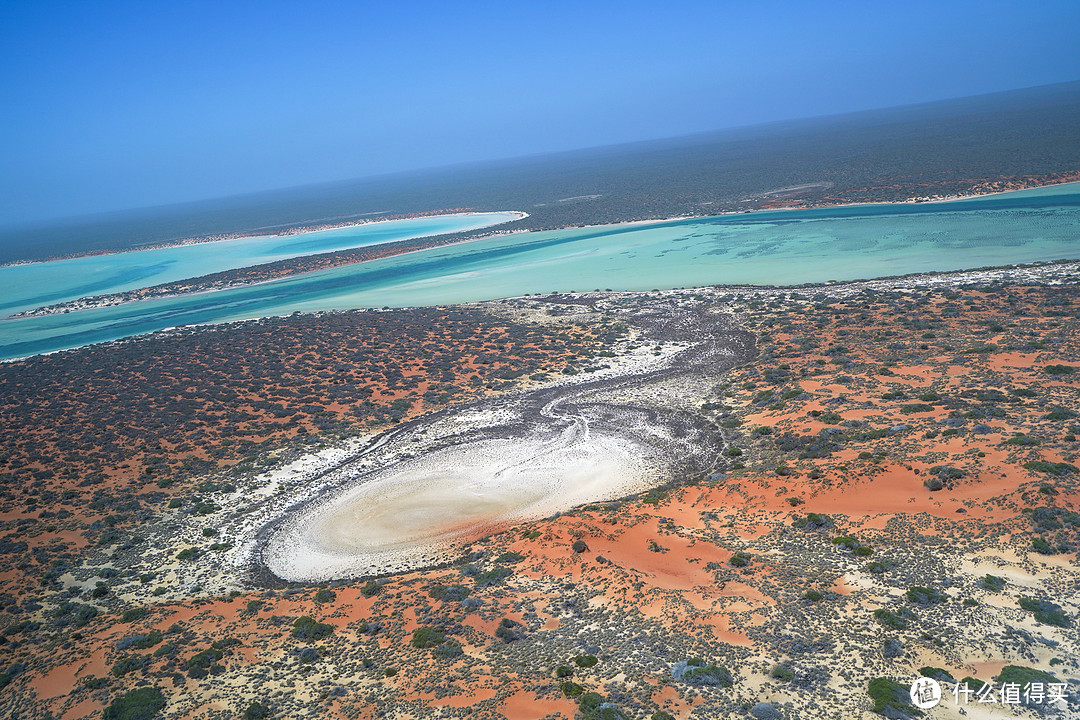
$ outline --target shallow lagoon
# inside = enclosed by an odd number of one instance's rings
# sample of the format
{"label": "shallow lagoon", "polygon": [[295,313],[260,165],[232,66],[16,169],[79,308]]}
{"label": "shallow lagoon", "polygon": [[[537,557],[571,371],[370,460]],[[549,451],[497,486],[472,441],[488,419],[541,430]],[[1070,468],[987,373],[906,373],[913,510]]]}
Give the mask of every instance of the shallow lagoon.
{"label": "shallow lagoon", "polygon": [[22,311],[88,296],[115,293],[295,257],[427,236],[471,230],[508,222],[519,217],[513,213],[474,213],[372,222],[360,225],[284,236],[256,236],[206,243],[159,248],[0,267],[0,287],[5,288],[0,300],[0,318]]}
{"label": "shallow lagoon", "polygon": [[603,289],[640,290],[720,284],[792,284],[856,279],[1080,257],[1080,185],[1073,184],[961,201],[764,212],[644,224],[619,225],[506,235],[288,278],[253,286],[183,297],[163,298],[61,315],[0,321],[0,357],[9,358],[111,340],[183,324],[211,323],[314,310],[447,304],[542,292]]}

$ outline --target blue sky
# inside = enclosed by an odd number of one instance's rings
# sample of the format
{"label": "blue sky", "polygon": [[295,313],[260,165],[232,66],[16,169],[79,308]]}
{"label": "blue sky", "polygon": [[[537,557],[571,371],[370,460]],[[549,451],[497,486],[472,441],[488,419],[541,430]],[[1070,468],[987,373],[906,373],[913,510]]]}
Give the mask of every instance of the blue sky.
{"label": "blue sky", "polygon": [[381,2],[63,2],[7,0],[0,8],[0,224],[183,201],[412,169],[662,137],[727,127],[963,96],[1080,79],[1080,4],[1074,0],[850,2],[632,2]]}

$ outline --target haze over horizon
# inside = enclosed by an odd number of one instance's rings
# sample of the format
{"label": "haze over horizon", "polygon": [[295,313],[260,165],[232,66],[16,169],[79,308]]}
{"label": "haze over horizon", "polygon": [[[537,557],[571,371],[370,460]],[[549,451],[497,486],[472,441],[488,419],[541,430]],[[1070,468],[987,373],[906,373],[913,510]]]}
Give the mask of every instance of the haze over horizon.
{"label": "haze over horizon", "polygon": [[1066,1],[1021,8],[1006,2],[910,3],[901,10],[837,3],[825,8],[776,2],[744,7],[688,2],[667,5],[661,15],[651,5],[522,7],[413,3],[393,8],[330,3],[301,8],[282,3],[218,6],[202,3],[170,8],[113,2],[92,7],[42,3],[0,8],[0,88],[10,110],[0,115],[0,224],[7,225],[454,165],[662,138],[763,123],[928,102],[1075,80],[1080,70],[1072,29],[1080,25],[1080,6]]}

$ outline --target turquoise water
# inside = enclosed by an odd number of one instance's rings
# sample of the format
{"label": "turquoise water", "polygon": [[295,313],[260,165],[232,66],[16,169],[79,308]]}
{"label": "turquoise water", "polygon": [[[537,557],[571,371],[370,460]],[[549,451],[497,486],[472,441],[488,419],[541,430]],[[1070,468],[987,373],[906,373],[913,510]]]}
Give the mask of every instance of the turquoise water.
{"label": "turquoise water", "polygon": [[498,298],[539,292],[604,289],[637,290],[723,284],[790,284],[866,278],[1080,257],[1080,183],[963,201],[930,204],[872,205],[799,211],[775,211],[635,225],[619,225],[506,235],[293,277],[249,287],[174,298],[163,298],[61,315],[0,321],[0,357],[11,358],[125,337],[183,324],[209,323],[307,311],[369,307],[431,305]]}
{"label": "turquoise water", "polygon": [[120,292],[293,257],[377,244],[418,237],[471,230],[510,221],[518,217],[511,213],[484,213],[465,215],[447,215],[370,223],[364,225],[278,237],[268,236],[241,238],[213,243],[170,247],[4,267],[0,268],[0,287],[5,288],[0,300],[0,318],[26,310],[88,296]]}

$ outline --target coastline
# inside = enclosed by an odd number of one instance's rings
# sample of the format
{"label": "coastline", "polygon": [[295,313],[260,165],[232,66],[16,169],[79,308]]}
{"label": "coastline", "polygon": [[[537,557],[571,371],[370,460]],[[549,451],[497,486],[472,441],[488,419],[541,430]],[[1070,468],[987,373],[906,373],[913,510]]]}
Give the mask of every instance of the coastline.
{"label": "coastline", "polygon": [[105,255],[116,255],[151,250],[231,241],[240,239],[286,237],[362,226],[387,222],[432,218],[464,217],[497,213],[505,213],[519,216],[504,222],[515,222],[528,218],[530,213],[517,210],[484,211],[476,210],[456,210],[447,212],[440,211],[400,214],[389,214],[384,217],[289,227],[277,232],[268,233],[257,230],[233,233],[226,233],[187,238],[173,241],[150,244],[125,249],[92,251],[83,253],[74,253],[37,260],[19,260],[0,264],[0,268],[44,263]]}
{"label": "coastline", "polygon": [[[604,223],[572,225],[543,229],[508,229],[501,226],[528,218],[529,214],[523,211],[470,211],[414,215],[410,218],[464,216],[501,212],[518,216],[510,220],[473,231],[425,236],[376,245],[312,254],[215,273],[102,296],[88,296],[28,310],[12,315],[8,319],[46,316],[83,310],[117,306],[145,299],[175,297],[253,286],[288,277],[296,277],[312,272],[426,250],[435,247],[446,247],[473,241],[530,232],[656,225],[700,218],[752,215],[764,212],[871,206],[889,206],[948,203],[1066,185],[1080,185],[1080,180],[1068,180],[984,193],[946,196],[917,196],[905,200],[844,203],[820,203],[812,205],[715,212],[708,214],[686,214],[664,218],[632,220]],[[373,220],[292,228],[270,237],[282,237],[389,221],[389,217]],[[275,273],[280,264],[321,258],[325,261],[313,267],[291,267]],[[424,240],[459,235],[468,234],[460,239],[424,244]],[[407,246],[398,251],[392,251],[400,243],[419,243],[421,246]],[[362,256],[365,250],[380,248],[391,252],[373,252],[371,256]],[[232,279],[218,277],[229,273],[241,275]],[[228,239],[260,235],[239,234]],[[192,240],[183,244],[200,244],[204,241]]]}

